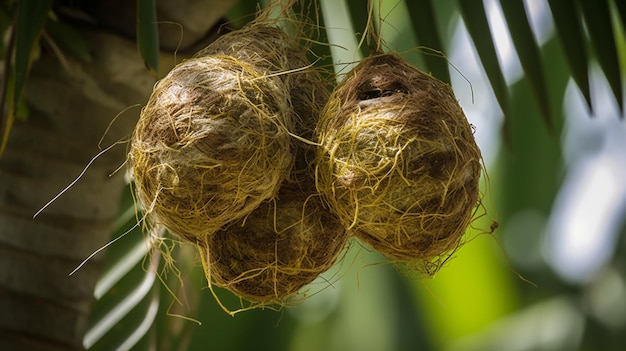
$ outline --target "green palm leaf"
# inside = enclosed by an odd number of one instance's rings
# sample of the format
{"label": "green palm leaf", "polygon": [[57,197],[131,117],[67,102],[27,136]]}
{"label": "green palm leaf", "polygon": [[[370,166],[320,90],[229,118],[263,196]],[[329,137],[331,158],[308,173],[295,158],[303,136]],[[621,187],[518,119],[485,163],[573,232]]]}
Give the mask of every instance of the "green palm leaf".
{"label": "green palm leaf", "polygon": [[[5,148],[21,97],[24,86],[26,83],[32,60],[32,54],[40,36],[50,10],[52,4],[52,0],[23,0],[18,3],[17,14],[11,40],[8,46],[8,53],[5,57],[5,68],[8,68],[8,74],[4,74],[3,95],[1,99],[0,108],[1,113],[0,124],[0,158]],[[14,52],[14,64],[11,65],[12,53]],[[5,104],[7,107],[5,114]]]}
{"label": "green palm leaf", "polygon": [[[115,224],[115,238],[112,244],[108,247],[105,268],[95,288],[94,297],[97,302],[91,318],[91,327],[85,336],[83,344],[87,350],[108,350],[115,349],[120,350],[141,349],[148,350],[148,347],[138,347],[144,340],[153,327],[159,308],[159,299],[160,287],[156,275],[159,259],[156,251],[152,253],[152,259],[146,259],[152,250],[141,232],[141,228],[136,225],[135,209],[131,193],[127,192],[123,201],[125,210],[121,214]],[[134,228],[130,232],[127,228]]]}
{"label": "green palm leaf", "polygon": [[533,94],[539,106],[542,115],[547,125],[551,128],[553,119],[551,109],[549,102],[548,91],[540,51],[534,38],[522,0],[507,0],[505,1],[500,1],[505,19],[506,19],[513,43],[517,51],[524,72],[529,81],[532,88]]}
{"label": "green palm leaf", "polygon": [[154,0],[137,0],[137,42],[142,56],[147,67],[152,71],[155,76],[158,71],[159,61],[159,42],[156,9],[156,5]]}
{"label": "green palm leaf", "polygon": [[548,0],[552,12],[556,30],[564,50],[565,54],[565,58],[569,65],[573,78],[583,95],[590,110],[592,110],[592,106],[589,82],[588,59],[579,13],[575,3],[569,0]]}
{"label": "green palm leaf", "polygon": [[468,32],[472,39],[485,71],[497,100],[505,116],[509,116],[509,92],[497,55],[487,16],[482,1],[459,0],[459,7]]}
{"label": "green palm leaf", "polygon": [[436,21],[437,17],[431,0],[420,0],[418,1],[407,1],[406,4],[411,15],[411,23],[420,45],[435,51],[433,54],[424,54],[424,60],[427,67],[435,77],[445,82],[450,83],[450,76],[447,61],[435,53],[445,51],[439,30],[439,26]]}
{"label": "green palm leaf", "polygon": [[591,43],[595,50],[595,53],[599,63],[612,90],[620,110],[622,113],[624,110],[623,101],[622,99],[623,93],[620,68],[615,39],[612,24],[612,17],[609,8],[609,3],[605,0],[580,0],[580,3],[583,15],[588,31]]}

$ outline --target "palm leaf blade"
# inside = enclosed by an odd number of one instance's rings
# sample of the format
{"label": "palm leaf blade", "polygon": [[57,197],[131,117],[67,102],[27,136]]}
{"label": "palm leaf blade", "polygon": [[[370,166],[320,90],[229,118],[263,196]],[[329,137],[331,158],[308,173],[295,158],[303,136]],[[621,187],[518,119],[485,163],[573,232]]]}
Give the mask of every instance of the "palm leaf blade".
{"label": "palm leaf blade", "polygon": [[617,0],[618,1],[614,1],[614,3],[616,7],[617,13],[618,13],[622,23],[622,26],[626,26],[626,2]]}
{"label": "palm leaf blade", "polygon": [[20,1],[16,26],[15,57],[15,77],[13,101],[11,102],[13,106],[17,106],[22,90],[27,78],[31,60],[31,53],[43,29],[48,14],[52,4],[52,0],[38,1],[31,0],[31,1]]}
{"label": "palm leaf blade", "polygon": [[14,39],[15,61],[12,67],[10,65],[11,53],[7,54],[5,66],[10,68],[10,73],[5,75],[3,90],[5,95],[2,99],[2,103],[0,107],[0,111],[5,111],[4,106],[7,101],[8,103],[7,113],[2,113],[0,119],[0,156],[2,155],[8,139],[9,134],[21,96],[21,93],[26,82],[30,68],[32,52],[39,38],[45,23],[48,14],[52,5],[52,0],[45,0],[41,1],[31,0],[24,0],[19,2],[15,26]]}
{"label": "palm leaf blade", "polygon": [[501,7],[509,29],[512,40],[518,54],[523,69],[533,91],[543,117],[548,126],[552,126],[552,115],[550,107],[546,81],[540,51],[529,23],[524,4],[522,0],[510,0],[506,1],[500,1]]}
{"label": "palm leaf blade", "polygon": [[155,0],[137,0],[137,41],[139,48],[141,54],[147,67],[156,74],[158,70],[159,60],[159,42],[157,22],[156,7]]}
{"label": "palm leaf blade", "polygon": [[[437,52],[443,51],[441,36],[439,32],[433,5],[431,0],[419,0],[415,1],[407,1],[406,5],[411,15],[411,23],[416,36],[421,46],[425,46]],[[426,53],[424,56],[425,64],[435,77],[445,82],[450,83],[450,75],[448,66],[446,60],[442,59],[439,55],[434,55]]]}
{"label": "palm leaf blade", "polygon": [[[346,0],[346,5],[348,9],[349,13],[349,18],[353,28],[358,35],[362,36],[357,39],[361,40],[363,35],[365,35],[368,24],[368,8],[364,4],[362,0]],[[361,56],[364,57],[368,56],[371,53],[369,45],[362,45],[359,49]],[[373,45],[373,42],[368,44]]]}
{"label": "palm leaf blade", "polygon": [[[91,315],[90,326],[83,340],[83,346],[89,350],[127,349],[135,345],[148,334],[156,317],[160,285],[158,281],[157,272],[160,258],[159,251],[152,249],[151,241],[142,235],[142,228],[137,223],[136,212],[132,192],[125,192],[122,201],[122,210],[113,226],[116,230],[113,239],[107,249],[104,263],[103,272],[94,290],[94,297],[97,302]],[[147,348],[132,348],[134,349],[149,349]]]}
{"label": "palm leaf blade", "polygon": [[615,39],[613,31],[610,11],[608,2],[604,0],[580,0],[581,7],[592,45],[594,47],[598,62],[611,88],[619,107],[620,111],[623,112],[623,108],[621,78],[620,68]]}
{"label": "palm leaf blade", "polygon": [[589,81],[588,68],[588,58],[584,44],[584,38],[581,26],[580,17],[574,3],[569,0],[548,0],[553,17],[557,34],[559,37],[567,61],[571,71],[572,77],[583,95],[590,111],[593,110],[592,106]]}
{"label": "palm leaf blade", "polygon": [[497,100],[505,116],[508,116],[509,106],[509,92],[499,63],[484,7],[482,1],[459,0],[459,7],[468,32],[472,39],[485,71]]}

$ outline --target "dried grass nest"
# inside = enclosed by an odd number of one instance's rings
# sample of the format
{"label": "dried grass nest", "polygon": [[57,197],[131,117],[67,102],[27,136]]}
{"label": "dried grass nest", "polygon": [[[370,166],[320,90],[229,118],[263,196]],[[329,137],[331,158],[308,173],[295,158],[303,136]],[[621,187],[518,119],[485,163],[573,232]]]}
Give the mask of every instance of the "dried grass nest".
{"label": "dried grass nest", "polygon": [[210,286],[223,287],[258,305],[282,304],[333,265],[346,245],[348,235],[336,216],[330,212],[317,192],[311,163],[315,160],[314,145],[309,141],[330,93],[319,69],[310,65],[306,56],[306,49],[280,29],[258,20],[239,30],[223,35],[213,43],[176,67],[158,83],[133,133],[129,161],[138,199],[146,212],[151,225],[161,226],[198,247]]}
{"label": "dried grass nest", "polygon": [[232,224],[212,236],[208,244],[208,249],[201,252],[205,257],[213,285],[225,288],[249,301],[263,305],[274,304],[283,305],[291,298],[296,296],[304,286],[310,283],[333,265],[346,245],[348,238],[347,232],[334,214],[330,213],[315,190],[312,180],[307,179],[300,182],[290,181],[282,186],[278,196],[274,201],[266,201],[243,220]]}
{"label": "dried grass nest", "polygon": [[[234,57],[245,62],[251,62],[258,70],[266,72],[271,76],[275,76],[281,79],[288,94],[289,101],[294,113],[297,131],[312,131],[319,118],[319,114],[328,98],[330,85],[326,83],[320,68],[312,66],[306,56],[309,47],[299,42],[297,38],[311,36],[304,31],[305,23],[294,23],[298,28],[292,38],[281,29],[273,26],[261,16],[257,21],[251,23],[238,30],[221,36],[208,46],[194,55],[196,57],[211,55],[225,55]],[[309,140],[313,135],[298,135]]]}
{"label": "dried grass nest", "polygon": [[332,266],[344,248],[348,237],[338,218],[325,207],[314,185],[313,171],[310,164],[315,159],[314,146],[308,140],[312,139],[314,129],[329,95],[329,91],[318,69],[310,65],[305,55],[306,49],[285,35],[282,30],[261,22],[248,25],[241,29],[218,38],[213,44],[195,55],[232,55],[247,61],[255,60],[256,66],[269,72],[276,72],[289,94],[290,105],[295,119],[292,144],[296,154],[295,165],[288,179],[284,181],[276,197],[265,201],[256,209],[244,218],[228,225],[210,237],[205,247],[199,249],[212,285],[228,289],[236,295],[259,305],[277,304],[281,305],[298,294],[302,288]]}
{"label": "dried grass nest", "polygon": [[201,242],[224,225],[248,214],[264,200],[275,196],[281,181],[287,177],[294,161],[290,132],[293,128],[294,120],[288,102],[287,93],[280,78],[266,78],[266,72],[258,71],[254,66],[230,56],[217,55],[192,58],[178,65],[167,76],[157,83],[133,133],[129,157],[138,199],[154,225],[164,225],[169,231],[191,242]]}
{"label": "dried grass nest", "polygon": [[472,130],[450,87],[446,84],[420,71],[395,54],[377,54],[362,60],[332,93],[321,117],[316,133],[317,140],[321,145],[317,153],[317,186],[341,221],[356,236],[380,252],[395,260],[414,264],[416,269],[431,275],[437,270],[448,252],[457,248],[479,201],[479,178],[482,167],[480,151],[475,142]]}
{"label": "dried grass nest", "polygon": [[[226,34],[190,59],[181,63],[156,85],[133,133],[129,158],[131,173],[135,181],[137,198],[147,214],[152,225],[163,225],[171,232],[190,242],[203,242],[212,234],[228,223],[246,216],[263,201],[275,197],[282,181],[288,177],[295,159],[294,130],[312,130],[328,93],[319,72],[310,66],[303,49],[280,29],[256,22],[239,30]],[[310,139],[311,135],[301,136]]]}
{"label": "dried grass nest", "polygon": [[[329,91],[318,68],[311,66],[305,55],[306,49],[285,35],[282,30],[263,23],[253,23],[239,30],[220,37],[215,43],[196,55],[234,55],[243,60],[257,59],[256,65],[269,72],[276,72],[289,94],[289,101],[295,120],[293,132],[292,146],[295,151],[295,165],[289,177],[284,181],[276,197],[265,201],[249,215],[228,225],[210,237],[205,247],[199,247],[211,285],[228,289],[236,295],[258,305],[283,304],[298,295],[301,289],[331,267],[335,262],[344,248],[348,239],[347,233],[336,216],[328,210],[316,190],[311,164],[315,157],[314,146],[305,140],[311,140],[320,115],[329,95]],[[265,53],[259,61],[259,53]]]}

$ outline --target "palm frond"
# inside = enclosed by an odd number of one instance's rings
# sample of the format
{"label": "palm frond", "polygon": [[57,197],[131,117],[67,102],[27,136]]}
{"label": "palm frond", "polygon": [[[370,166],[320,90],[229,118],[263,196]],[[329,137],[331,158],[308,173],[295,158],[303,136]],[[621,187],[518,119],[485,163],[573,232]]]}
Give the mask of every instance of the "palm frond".
{"label": "palm frond", "polygon": [[[139,227],[135,225],[135,210],[130,192],[127,192],[124,201],[124,209],[115,224],[114,244],[108,247],[104,271],[97,284],[94,293],[94,297],[97,302],[91,317],[91,325],[83,340],[84,348],[91,351],[115,349],[120,350],[149,350],[148,334],[152,330],[159,308],[159,296],[161,287],[157,277],[157,269],[159,262],[158,250],[154,250],[150,259],[146,258],[150,254],[151,248],[144,238]],[[129,226],[134,230],[128,231]]]}
{"label": "palm frond", "polygon": [[459,7],[466,27],[469,34],[472,39],[477,52],[496,98],[505,116],[509,116],[509,91],[499,62],[485,9],[482,1],[475,1],[459,0]]}
{"label": "palm frond", "polygon": [[528,19],[523,0],[508,0],[506,1],[500,1],[504,16],[507,22],[510,34],[526,77],[529,81],[536,101],[537,101],[542,116],[547,125],[551,128],[553,119],[548,94],[548,90],[540,52]]}
{"label": "palm frond", "polygon": [[568,64],[573,78],[581,92],[591,112],[592,108],[591,96],[589,82],[589,57],[585,45],[581,21],[579,12],[574,1],[567,0],[548,0],[555,26],[556,32],[560,40]]}
{"label": "palm frond", "polygon": [[[441,34],[438,28],[437,18],[433,4],[431,0],[419,0],[417,1],[407,1],[406,4],[411,16],[411,22],[412,26],[420,45],[436,51],[443,52],[444,48]],[[427,67],[435,77],[445,82],[450,83],[450,75],[447,62],[433,52],[433,54],[424,54],[424,60]]]}
{"label": "palm frond", "polygon": [[[14,28],[9,42],[4,64],[6,74],[3,75],[2,94],[0,101],[0,158],[6,146],[11,128],[15,118],[23,89],[26,83],[33,56],[33,51],[41,34],[52,4],[52,0],[37,1],[33,0],[23,0],[18,3],[17,14],[15,18]],[[14,54],[14,63],[12,61]]]}
{"label": "palm frond", "polygon": [[156,7],[155,0],[137,0],[137,41],[139,49],[146,65],[153,73],[155,76],[158,71],[159,61],[159,38],[158,33]]}
{"label": "palm frond", "polygon": [[580,3],[584,20],[588,31],[590,42],[593,48],[599,64],[612,90],[620,110],[623,114],[624,108],[622,98],[623,94],[621,74],[614,32],[613,33],[612,18],[609,8],[608,0],[581,0]]}

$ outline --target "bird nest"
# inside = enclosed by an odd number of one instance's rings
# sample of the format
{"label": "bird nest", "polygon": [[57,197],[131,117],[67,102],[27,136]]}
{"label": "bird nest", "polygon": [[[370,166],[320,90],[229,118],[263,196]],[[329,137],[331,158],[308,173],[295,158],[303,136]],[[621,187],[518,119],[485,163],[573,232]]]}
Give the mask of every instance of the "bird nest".
{"label": "bird nest", "polygon": [[433,274],[449,252],[458,246],[478,202],[479,189],[478,182],[482,166],[480,153],[473,136],[472,129],[449,86],[415,68],[395,54],[380,54],[366,58],[353,69],[331,95],[322,115],[316,134],[320,147],[317,154],[317,183],[319,191],[324,194],[331,207],[351,233],[392,259],[411,263],[425,273]]}

